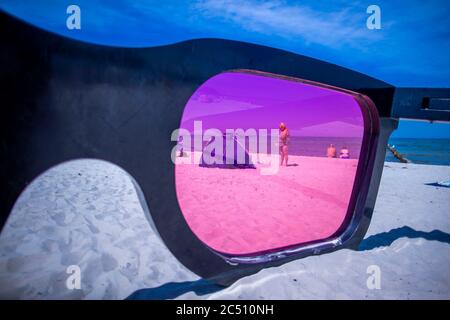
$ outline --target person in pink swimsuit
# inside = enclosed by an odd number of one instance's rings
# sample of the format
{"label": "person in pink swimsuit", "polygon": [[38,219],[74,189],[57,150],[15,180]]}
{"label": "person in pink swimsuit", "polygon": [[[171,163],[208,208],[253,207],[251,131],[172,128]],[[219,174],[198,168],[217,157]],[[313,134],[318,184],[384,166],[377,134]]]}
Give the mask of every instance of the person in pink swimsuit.
{"label": "person in pink swimsuit", "polygon": [[280,123],[279,127],[280,131],[280,154],[281,160],[280,165],[282,166],[284,161],[286,167],[288,164],[288,148],[289,136],[289,132],[285,124],[284,123]]}
{"label": "person in pink swimsuit", "polygon": [[328,148],[327,149],[327,157],[330,158],[336,158],[336,149],[333,144],[330,144]]}

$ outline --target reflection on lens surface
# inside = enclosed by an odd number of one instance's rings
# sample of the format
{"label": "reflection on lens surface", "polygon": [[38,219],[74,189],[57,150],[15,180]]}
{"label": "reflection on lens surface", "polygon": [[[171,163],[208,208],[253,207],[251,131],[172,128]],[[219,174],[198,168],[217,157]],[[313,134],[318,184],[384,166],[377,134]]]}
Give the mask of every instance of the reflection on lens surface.
{"label": "reflection on lens surface", "polygon": [[[212,77],[196,91],[186,105],[180,127],[187,130],[189,137],[180,137],[175,168],[177,198],[183,214],[189,226],[196,236],[208,246],[222,253],[244,255],[324,239],[334,234],[345,220],[355,177],[364,129],[364,123],[360,107],[354,98],[349,94],[305,83],[257,74],[228,72]],[[226,148],[227,140],[226,129],[231,130],[241,129],[247,136],[230,138],[230,148]],[[239,152],[245,156],[242,164],[236,156]],[[277,168],[269,174],[262,172],[271,167]]]}

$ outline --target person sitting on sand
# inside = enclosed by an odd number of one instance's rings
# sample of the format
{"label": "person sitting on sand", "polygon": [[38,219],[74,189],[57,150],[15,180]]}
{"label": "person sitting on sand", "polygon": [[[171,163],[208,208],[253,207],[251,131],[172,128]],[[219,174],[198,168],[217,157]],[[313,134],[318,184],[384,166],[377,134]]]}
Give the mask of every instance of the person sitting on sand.
{"label": "person sitting on sand", "polygon": [[178,157],[184,157],[188,155],[184,152],[183,144],[182,140],[183,141],[181,137],[179,137],[178,140],[178,148],[179,152]]}
{"label": "person sitting on sand", "polygon": [[350,157],[348,148],[345,146],[341,149],[340,154],[340,158],[343,159],[349,159]]}
{"label": "person sitting on sand", "polygon": [[330,158],[336,158],[336,149],[333,144],[330,144],[328,148],[327,149],[327,157]]}
{"label": "person sitting on sand", "polygon": [[282,166],[284,161],[286,166],[288,165],[288,148],[289,136],[289,132],[285,124],[283,122],[279,124],[280,134],[280,154],[281,160],[280,165]]}
{"label": "person sitting on sand", "polygon": [[179,157],[186,157],[187,155],[184,151],[182,146],[179,151]]}

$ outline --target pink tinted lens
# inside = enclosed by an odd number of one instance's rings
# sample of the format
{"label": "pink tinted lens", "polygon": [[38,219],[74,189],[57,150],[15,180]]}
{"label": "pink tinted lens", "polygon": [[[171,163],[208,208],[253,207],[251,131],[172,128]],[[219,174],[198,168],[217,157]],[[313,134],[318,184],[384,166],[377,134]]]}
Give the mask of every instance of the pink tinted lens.
{"label": "pink tinted lens", "polygon": [[[340,228],[346,217],[355,177],[364,130],[363,116],[359,104],[350,94],[315,85],[258,74],[227,72],[218,75],[208,80],[195,92],[186,105],[180,127],[189,131],[190,138],[180,137],[175,167],[176,189],[179,205],[187,223],[193,232],[204,244],[221,253],[243,255],[266,251],[328,238]],[[204,134],[209,129],[216,129],[208,133],[224,132],[228,129],[240,129],[251,131],[265,129],[279,134],[276,148],[270,147],[265,151],[258,146],[258,154],[273,152],[278,161],[283,157],[283,165],[273,174],[262,174],[262,168],[267,167],[267,163],[262,164],[251,150],[249,136],[243,143],[233,142],[234,161],[237,149],[244,149],[245,159],[243,164],[231,161],[227,164],[204,164],[205,152],[224,160],[228,157],[226,148],[214,150],[206,148],[214,139]],[[194,132],[195,123],[201,123],[201,131]],[[280,130],[280,123],[284,123],[287,129]],[[195,139],[203,139],[200,144],[195,145]],[[269,135],[267,145],[271,142]]]}

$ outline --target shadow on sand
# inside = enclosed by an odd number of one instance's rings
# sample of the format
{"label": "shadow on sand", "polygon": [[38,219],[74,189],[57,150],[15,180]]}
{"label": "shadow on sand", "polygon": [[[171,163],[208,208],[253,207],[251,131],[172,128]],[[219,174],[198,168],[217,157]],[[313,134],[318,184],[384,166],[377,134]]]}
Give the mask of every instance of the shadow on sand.
{"label": "shadow on sand", "polygon": [[300,165],[296,163],[291,163],[293,164],[289,164],[286,166],[291,167],[295,167]]}
{"label": "shadow on sand", "polygon": [[126,300],[151,300],[174,299],[183,294],[192,291],[198,295],[203,295],[213,293],[223,289],[225,287],[214,284],[206,279],[200,279],[196,281],[190,281],[175,283],[177,282],[170,282],[158,287],[152,288],[140,289],[136,291],[126,298]]}
{"label": "shadow on sand", "polygon": [[[126,298],[128,300],[151,300],[174,299],[181,295],[191,291],[200,296],[203,295],[213,293],[225,288],[204,279],[200,279],[196,281],[176,282],[167,283],[159,287],[142,289],[136,291]],[[434,240],[450,244],[450,234],[438,230],[434,230],[430,232],[419,231],[407,226],[402,227],[385,232],[370,236],[362,241],[358,247],[358,251],[364,251],[371,250],[376,248],[390,245],[396,240],[403,237],[412,238],[422,238],[428,240]]]}
{"label": "shadow on sand", "polygon": [[442,242],[450,244],[450,234],[443,232],[439,230],[434,230],[430,232],[418,231],[412,228],[407,226],[402,227],[385,232],[370,236],[362,241],[358,247],[358,251],[365,251],[374,249],[379,247],[388,246],[392,244],[396,240],[403,237],[412,238],[422,238],[428,240],[433,240]]}
{"label": "shadow on sand", "polygon": [[[437,182],[433,183],[425,183],[425,185],[438,187],[445,188],[450,188],[450,185],[443,184],[441,181],[441,183]],[[448,183],[447,181],[446,183]]]}

